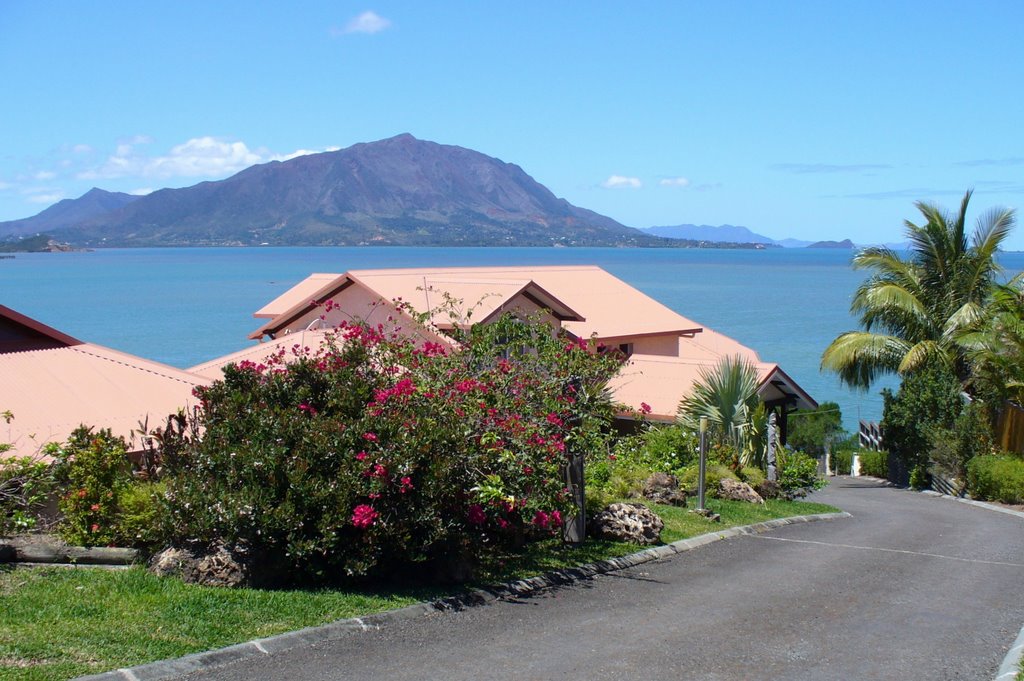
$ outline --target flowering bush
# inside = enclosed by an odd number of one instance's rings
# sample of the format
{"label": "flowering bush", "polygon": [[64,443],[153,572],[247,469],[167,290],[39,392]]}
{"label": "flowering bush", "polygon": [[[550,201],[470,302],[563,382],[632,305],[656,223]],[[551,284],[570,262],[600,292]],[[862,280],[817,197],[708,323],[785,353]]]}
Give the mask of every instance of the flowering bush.
{"label": "flowering bush", "polygon": [[321,349],[294,348],[260,365],[246,363],[226,368],[224,379],[199,391],[201,436],[165,462],[168,488],[167,533],[177,542],[240,541],[298,581],[367,575],[372,571],[424,560],[474,560],[489,547],[557,531],[570,507],[562,475],[569,452],[604,451],[604,426],[613,406],[599,388],[617,370],[619,360],[589,352],[586,344],[553,334],[549,326],[508,317],[456,333],[453,345],[419,341],[381,326],[344,323]]}
{"label": "flowering bush", "polygon": [[53,448],[50,453],[55,457],[55,475],[62,489],[58,504],[62,517],[58,528],[61,535],[69,543],[87,545],[108,545],[118,543],[122,538],[117,525],[121,496],[132,483],[131,468],[126,452],[126,444],[122,438],[113,436],[109,428],[95,432],[91,428],[80,427],[71,434],[66,444]]}

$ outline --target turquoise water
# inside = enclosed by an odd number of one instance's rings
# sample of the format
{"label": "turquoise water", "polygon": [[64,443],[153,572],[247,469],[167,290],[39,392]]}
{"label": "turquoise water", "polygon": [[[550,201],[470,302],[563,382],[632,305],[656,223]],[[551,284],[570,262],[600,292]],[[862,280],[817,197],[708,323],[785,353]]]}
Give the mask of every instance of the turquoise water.
{"label": "turquoise water", "polygon": [[[757,350],[763,360],[776,362],[819,402],[829,400],[840,403],[847,428],[853,429],[858,418],[877,420],[881,415],[880,387],[896,384],[890,380],[865,393],[854,393],[817,369],[822,350],[840,333],[857,327],[848,312],[850,298],[864,275],[849,269],[850,251],[809,249],[736,250],[573,248],[267,248],[111,249],[84,253],[20,254],[13,260],[0,260],[0,302],[76,337],[184,368],[247,346],[247,334],[260,325],[251,313],[312,272],[342,272],[348,269],[431,266],[597,264],[687,317],[726,334]],[[1017,272],[1024,267],[1024,253],[1004,254],[1004,266]]]}

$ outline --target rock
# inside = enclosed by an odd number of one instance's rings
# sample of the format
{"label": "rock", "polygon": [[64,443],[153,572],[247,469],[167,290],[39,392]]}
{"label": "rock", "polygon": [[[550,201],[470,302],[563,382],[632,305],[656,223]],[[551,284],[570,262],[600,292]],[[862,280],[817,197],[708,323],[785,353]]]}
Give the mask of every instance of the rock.
{"label": "rock", "polygon": [[783,490],[777,481],[765,480],[758,485],[754,490],[764,499],[775,499],[783,496]]}
{"label": "rock", "polygon": [[687,494],[680,489],[677,477],[666,473],[654,473],[646,481],[642,491],[643,497],[655,503],[684,507],[687,505]]}
{"label": "rock", "polygon": [[660,540],[660,533],[664,526],[663,520],[643,504],[613,503],[592,518],[589,524],[589,531],[592,536],[604,539],[634,543],[643,545],[654,544]]}
{"label": "rock", "polygon": [[729,478],[723,478],[719,484],[719,488],[718,495],[720,499],[724,499],[764,504],[763,498],[748,484],[740,481]]}
{"label": "rock", "polygon": [[229,547],[219,541],[206,549],[192,548],[168,548],[155,555],[150,563],[150,571],[160,576],[178,576],[185,582],[210,586],[233,587],[245,586],[251,583],[250,568],[247,551],[240,547]]}

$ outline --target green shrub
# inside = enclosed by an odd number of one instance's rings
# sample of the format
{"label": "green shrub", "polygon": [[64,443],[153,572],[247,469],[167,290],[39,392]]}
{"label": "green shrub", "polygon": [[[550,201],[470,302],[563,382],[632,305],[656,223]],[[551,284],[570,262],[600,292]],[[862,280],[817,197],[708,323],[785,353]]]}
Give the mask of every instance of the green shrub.
{"label": "green shrub", "polygon": [[814,490],[822,487],[827,483],[818,476],[818,465],[817,460],[801,452],[788,452],[779,457],[779,484],[785,495],[791,497],[801,497]]}
{"label": "green shrub", "polygon": [[931,484],[930,476],[925,466],[919,464],[912,469],[909,479],[910,486],[916,490],[922,490],[929,489]]}
{"label": "green shrub", "polygon": [[888,452],[883,451],[859,450],[860,472],[861,475],[872,476],[882,478],[886,478],[888,474]]}
{"label": "green shrub", "polygon": [[136,482],[123,490],[120,497],[119,516],[116,523],[119,545],[144,548],[156,546],[162,539],[161,527],[162,523],[161,519],[165,511],[163,501],[167,486],[161,482]]}
{"label": "green shrub", "polygon": [[760,468],[747,466],[741,469],[739,473],[739,478],[748,484],[753,488],[757,488],[762,483],[766,480],[766,474]]}
{"label": "green shrub", "polygon": [[831,453],[831,463],[833,473],[837,475],[850,475],[852,468],[852,458],[854,453],[849,450],[839,450]]}
{"label": "green shrub", "polygon": [[122,493],[132,484],[131,469],[123,438],[113,436],[109,428],[94,432],[91,428],[79,427],[71,435],[66,443],[55,450],[55,475],[64,492],[58,503],[62,517],[57,528],[63,539],[71,544],[92,545],[108,545],[117,543],[121,538],[117,524]]}
{"label": "green shrub", "polygon": [[51,466],[34,457],[0,458],[0,536],[29,531],[37,525],[37,512],[42,508],[54,489],[54,483]]}
{"label": "green shrub", "polygon": [[984,455],[973,458],[967,465],[968,490],[973,498],[978,499],[997,501],[1010,504],[1024,503],[1024,460],[1010,455]]}
{"label": "green shrub", "polygon": [[[728,466],[718,463],[707,463],[705,474],[705,484],[706,496],[711,497],[717,496],[721,480],[726,478],[738,480],[737,476]],[[699,478],[699,465],[691,465],[683,470],[679,476],[681,489],[692,495],[697,494]]]}

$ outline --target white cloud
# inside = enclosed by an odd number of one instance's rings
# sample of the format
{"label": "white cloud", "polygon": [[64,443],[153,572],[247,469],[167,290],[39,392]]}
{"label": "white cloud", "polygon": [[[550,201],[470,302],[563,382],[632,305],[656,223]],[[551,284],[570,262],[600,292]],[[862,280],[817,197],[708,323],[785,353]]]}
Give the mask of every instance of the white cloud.
{"label": "white cloud", "polygon": [[349,20],[342,30],[332,29],[332,35],[336,35],[356,33],[374,34],[384,30],[391,26],[391,21],[383,17],[368,9],[350,20]]}
{"label": "white cloud", "polygon": [[153,188],[146,187],[134,189],[126,193],[138,196],[144,196],[150,194],[155,190]]}
{"label": "white cloud", "polygon": [[0,190],[6,190],[14,188],[14,185],[10,183],[2,181],[0,181]]}
{"label": "white cloud", "polygon": [[49,171],[39,171],[34,174],[33,178],[38,181],[45,181],[54,179],[56,177],[56,173]]}
{"label": "white cloud", "polygon": [[690,184],[690,179],[683,177],[677,177],[673,178],[665,178],[660,180],[659,183],[661,186],[672,187],[688,187]]}
{"label": "white cloud", "polygon": [[44,193],[34,194],[27,197],[27,201],[32,203],[47,204],[52,204],[64,198],[63,193],[57,192],[53,193]]}
{"label": "white cloud", "polygon": [[177,177],[207,177],[216,178],[228,176],[256,164],[275,160],[284,161],[304,155],[321,153],[315,150],[300,149],[290,153],[278,154],[264,148],[250,149],[244,142],[226,140],[209,136],[193,138],[173,147],[165,155],[149,156],[137,149],[134,140],[149,141],[141,136],[127,141],[120,141],[114,153],[100,165],[78,173],[78,179],[94,180],[127,177],[165,179]]}
{"label": "white cloud", "polygon": [[617,175],[612,175],[600,185],[605,188],[615,189],[626,188],[640,188],[642,185],[641,179],[634,177],[623,176]]}

